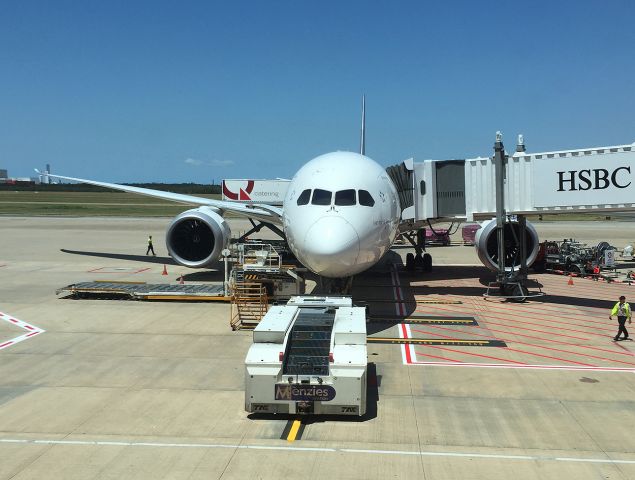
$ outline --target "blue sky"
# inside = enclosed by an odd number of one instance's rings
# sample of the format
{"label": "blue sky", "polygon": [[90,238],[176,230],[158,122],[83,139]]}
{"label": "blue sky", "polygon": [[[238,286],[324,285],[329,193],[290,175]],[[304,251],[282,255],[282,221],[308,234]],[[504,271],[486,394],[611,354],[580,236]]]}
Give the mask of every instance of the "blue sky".
{"label": "blue sky", "polygon": [[3,2],[0,18],[0,168],[7,168],[12,176],[32,176],[32,168],[51,163],[54,173],[117,182],[218,182],[223,178],[262,178],[291,177],[302,164],[323,152],[358,149],[361,94],[367,95],[367,154],[386,167],[407,158],[463,158],[491,154],[496,129],[503,131],[507,149],[513,149],[517,133],[524,133],[529,152],[635,142],[635,3],[630,1],[442,2],[407,1],[383,2],[333,1],[174,2],[110,1]]}

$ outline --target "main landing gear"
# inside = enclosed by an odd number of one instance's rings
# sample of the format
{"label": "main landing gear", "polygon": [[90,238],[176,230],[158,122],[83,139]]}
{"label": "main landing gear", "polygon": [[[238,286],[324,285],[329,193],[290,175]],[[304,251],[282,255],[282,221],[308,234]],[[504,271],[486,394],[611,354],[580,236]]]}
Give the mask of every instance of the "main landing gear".
{"label": "main landing gear", "polygon": [[[408,240],[415,249],[415,253],[408,253],[406,256],[406,262],[405,267],[407,271],[411,272],[419,270],[427,273],[432,271],[432,258],[430,254],[425,251],[425,229],[420,229],[415,232],[405,232],[401,235]],[[416,238],[413,238],[413,233],[416,234]]]}

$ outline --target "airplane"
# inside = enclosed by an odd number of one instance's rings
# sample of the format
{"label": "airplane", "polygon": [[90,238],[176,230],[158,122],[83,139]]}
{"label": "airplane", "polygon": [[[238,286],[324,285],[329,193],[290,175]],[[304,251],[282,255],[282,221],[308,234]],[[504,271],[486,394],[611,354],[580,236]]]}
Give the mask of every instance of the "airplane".
{"label": "airplane", "polygon": [[[171,257],[180,265],[193,268],[204,268],[216,263],[230,243],[231,230],[223,215],[230,213],[270,226],[283,236],[295,257],[308,269],[321,277],[350,280],[353,276],[370,268],[377,263],[391,247],[398,233],[404,235],[416,249],[416,255],[408,254],[407,267],[422,266],[424,271],[431,270],[432,260],[421,241],[415,242],[406,223],[401,220],[402,211],[397,189],[384,167],[365,155],[365,99],[363,99],[360,153],[339,151],[323,154],[309,161],[292,177],[282,207],[258,203],[237,203],[117,184],[38,172],[45,177],[77,182],[198,206],[176,216],[169,225],[166,236],[166,246]],[[495,253],[495,243],[490,242],[486,258],[490,262]],[[488,232],[485,245],[490,237],[496,238],[495,232]]]}
{"label": "airplane", "polygon": [[171,257],[179,264],[187,267],[198,268],[209,266],[220,258],[222,250],[228,247],[231,237],[230,228],[223,215],[229,213],[282,227],[282,231],[292,252],[303,265],[316,274],[330,278],[350,277],[373,266],[390,248],[397,234],[401,212],[397,190],[383,167],[363,154],[339,151],[320,155],[302,166],[291,180],[282,208],[258,203],[244,204],[85,179],[42,173],[56,179],[79,182],[181,203],[199,205],[176,216],[167,229],[166,246]]}

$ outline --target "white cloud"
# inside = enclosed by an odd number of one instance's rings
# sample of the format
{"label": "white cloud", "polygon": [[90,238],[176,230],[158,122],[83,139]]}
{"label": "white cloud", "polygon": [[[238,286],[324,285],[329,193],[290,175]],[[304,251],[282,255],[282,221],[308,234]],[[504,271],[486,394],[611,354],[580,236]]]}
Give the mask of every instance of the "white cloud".
{"label": "white cloud", "polygon": [[225,166],[233,165],[235,163],[231,160],[213,160],[209,162],[207,162],[207,165],[212,166],[222,167]]}
{"label": "white cloud", "polygon": [[192,166],[203,166],[220,167],[224,167],[229,166],[235,163],[231,160],[213,160],[206,162],[196,159],[192,158],[188,158],[183,162]]}

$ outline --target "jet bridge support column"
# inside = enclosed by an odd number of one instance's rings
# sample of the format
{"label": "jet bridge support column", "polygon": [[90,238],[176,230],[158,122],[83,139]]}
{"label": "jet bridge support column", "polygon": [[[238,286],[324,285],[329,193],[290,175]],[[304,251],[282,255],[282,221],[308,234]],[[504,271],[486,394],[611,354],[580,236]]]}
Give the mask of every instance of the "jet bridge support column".
{"label": "jet bridge support column", "polygon": [[506,277],[505,264],[505,233],[504,228],[506,220],[506,215],[504,199],[505,169],[506,160],[505,155],[501,132],[497,132],[494,150],[495,179],[497,235],[498,247],[498,265],[497,280],[501,285],[502,289]]}
{"label": "jet bridge support column", "polygon": [[526,286],[527,272],[526,219],[524,215],[517,215],[518,229],[511,227],[508,233],[512,235],[515,244],[519,246],[520,265],[511,264],[508,268],[506,264],[508,252],[505,238],[506,234],[506,225],[509,223],[505,206],[505,186],[507,157],[505,153],[501,132],[497,132],[494,149],[495,181],[496,215],[498,254],[498,261],[497,280],[501,296],[520,302],[525,300],[528,292]]}

